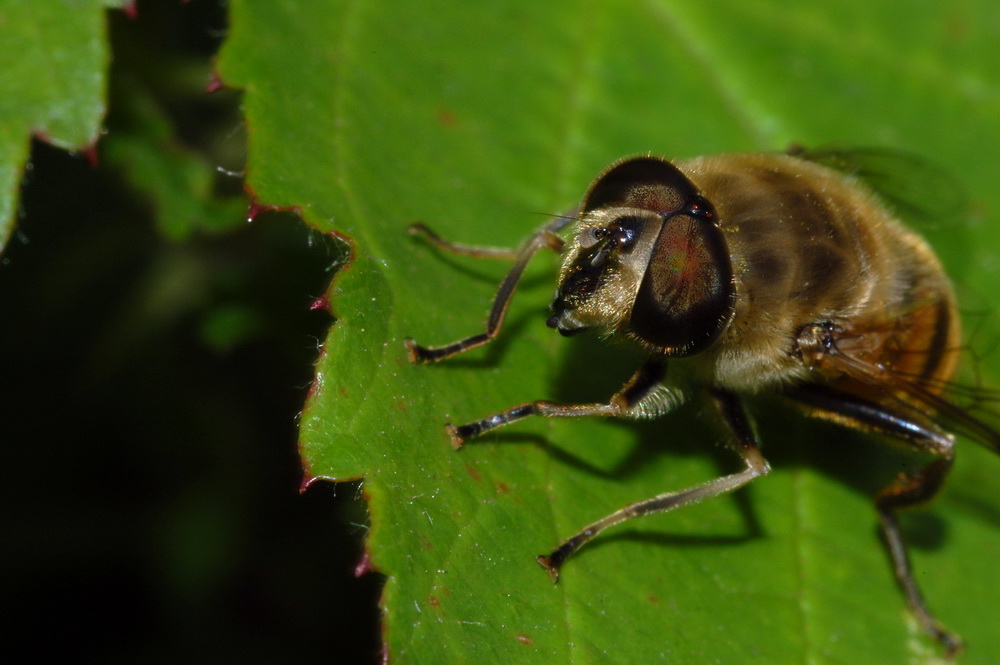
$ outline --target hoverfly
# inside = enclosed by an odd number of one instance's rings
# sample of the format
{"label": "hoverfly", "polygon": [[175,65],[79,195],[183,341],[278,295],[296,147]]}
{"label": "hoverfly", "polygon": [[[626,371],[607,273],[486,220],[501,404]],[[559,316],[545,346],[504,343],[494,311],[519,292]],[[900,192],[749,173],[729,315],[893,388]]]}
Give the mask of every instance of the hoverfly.
{"label": "hoverfly", "polygon": [[[591,524],[539,560],[555,581],[566,559],[605,529],[638,516],[661,512],[738,489],[770,471],[742,399],[750,393],[773,392],[802,407],[806,413],[895,440],[932,457],[930,464],[899,476],[875,496],[875,504],[896,577],[921,627],[952,655],[961,649],[961,639],[941,625],[928,609],[914,580],[896,513],[899,509],[928,500],[940,489],[954,458],[955,433],[964,434],[1000,452],[1000,433],[948,398],[960,346],[960,326],[952,286],[927,242],[907,227],[858,179],[791,150],[788,154],[748,153],[702,157],[674,163],[651,156],[628,157],[612,165],[592,183],[575,215],[555,219],[536,231],[512,256],[514,263],[496,294],[485,332],[444,346],[427,348],[405,340],[411,363],[439,361],[488,343],[498,335],[517,284],[529,260],[542,248],[560,252],[563,260],[547,325],[566,336],[588,330],[629,339],[645,351],[645,361],[619,391],[602,404],[525,403],[447,430],[455,448],[491,430],[530,416],[563,417],[594,416],[634,418],[663,416],[679,403],[680,388],[667,381],[667,366],[685,378],[687,387],[708,394],[729,435],[729,446],[742,458],[744,470],[691,488],[663,493],[627,506]],[[413,228],[442,248],[478,256],[497,256],[504,252],[447,243],[421,225]]]}

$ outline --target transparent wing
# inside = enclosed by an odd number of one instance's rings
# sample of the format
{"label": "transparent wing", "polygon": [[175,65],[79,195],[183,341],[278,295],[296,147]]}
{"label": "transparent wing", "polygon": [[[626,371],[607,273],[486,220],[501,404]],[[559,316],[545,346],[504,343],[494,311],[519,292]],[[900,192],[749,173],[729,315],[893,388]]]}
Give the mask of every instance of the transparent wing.
{"label": "transparent wing", "polygon": [[970,207],[966,192],[957,178],[945,169],[912,152],[883,148],[850,148],[835,146],[826,146],[813,149],[796,146],[789,149],[788,153],[838,171],[862,181],[901,217],[923,230],[938,231],[964,222],[969,216]]}
{"label": "transparent wing", "polygon": [[1000,455],[1000,431],[991,423],[997,420],[998,393],[994,391],[950,381],[931,382],[922,377],[912,376],[866,360],[848,352],[836,351],[826,358],[827,366],[842,376],[849,377],[867,386],[880,396],[880,400],[920,419],[929,418],[944,430],[967,437]]}

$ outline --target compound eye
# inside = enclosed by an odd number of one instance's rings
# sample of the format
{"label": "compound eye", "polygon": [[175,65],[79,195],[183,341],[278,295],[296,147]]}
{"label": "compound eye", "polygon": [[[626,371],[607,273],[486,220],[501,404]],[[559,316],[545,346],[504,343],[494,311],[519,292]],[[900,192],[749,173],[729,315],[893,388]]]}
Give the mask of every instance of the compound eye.
{"label": "compound eye", "polygon": [[735,293],[730,255],[722,231],[702,213],[696,214],[674,214],[666,220],[656,240],[647,270],[637,292],[630,317],[633,334],[647,345],[669,356],[689,356],[704,350],[720,335],[733,313]]}

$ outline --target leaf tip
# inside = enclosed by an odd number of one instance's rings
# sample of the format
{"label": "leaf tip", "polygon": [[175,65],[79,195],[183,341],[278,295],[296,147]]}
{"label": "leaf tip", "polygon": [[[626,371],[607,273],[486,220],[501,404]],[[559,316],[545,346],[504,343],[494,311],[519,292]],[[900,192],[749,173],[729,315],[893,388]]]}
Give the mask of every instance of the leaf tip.
{"label": "leaf tip", "polygon": [[359,578],[374,570],[370,554],[366,547],[360,559],[356,565],[353,572],[355,578]]}
{"label": "leaf tip", "polygon": [[81,153],[90,167],[96,169],[99,165],[99,156],[96,143],[92,142],[83,149]]}
{"label": "leaf tip", "polygon": [[303,477],[299,487],[299,493],[302,494],[306,492],[316,481],[321,479],[321,477],[312,475],[307,472]]}
{"label": "leaf tip", "polygon": [[329,297],[324,295],[316,298],[309,304],[309,311],[324,310],[330,313],[331,309],[331,303]]}
{"label": "leaf tip", "polygon": [[209,80],[205,87],[205,91],[210,94],[218,91],[226,87],[225,83],[222,80],[218,71],[213,71]]}
{"label": "leaf tip", "polygon": [[250,200],[247,216],[247,222],[253,222],[257,216],[263,212],[290,212],[297,215],[304,220],[305,218],[302,213],[302,209],[298,206],[292,205],[284,205],[268,204],[262,203],[260,199],[249,185],[244,184],[244,188]]}

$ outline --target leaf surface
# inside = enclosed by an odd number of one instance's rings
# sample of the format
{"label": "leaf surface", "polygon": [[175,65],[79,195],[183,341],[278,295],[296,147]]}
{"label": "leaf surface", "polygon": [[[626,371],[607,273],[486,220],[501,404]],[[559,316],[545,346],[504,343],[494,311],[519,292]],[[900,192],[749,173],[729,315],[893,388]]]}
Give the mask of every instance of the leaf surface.
{"label": "leaf surface", "polygon": [[[636,356],[587,337],[564,340],[543,326],[557,259],[540,255],[517,294],[500,341],[439,366],[411,366],[404,355],[403,337],[437,345],[478,332],[506,265],[441,253],[405,234],[408,224],[423,220],[450,240],[513,247],[549,215],[572,209],[594,175],[623,154],[650,152],[681,157],[731,150],[780,150],[793,143],[900,147],[937,161],[966,185],[975,214],[932,238],[973,311],[992,311],[997,277],[1000,151],[1000,65],[992,38],[1000,27],[1000,9],[990,2],[902,3],[843,2],[832,5],[725,1],[416,3],[296,1],[261,3],[233,0],[231,34],[219,64],[225,83],[244,88],[249,140],[248,181],[261,203],[298,208],[311,225],[349,240],[353,255],[329,293],[336,321],[322,347],[312,394],[302,416],[301,449],[309,473],[331,479],[363,478],[372,517],[368,545],[374,565],[386,575],[384,637],[393,663],[934,663],[937,654],[909,617],[876,533],[870,495],[896,473],[903,458],[863,438],[764,407],[759,423],[775,472],[743,493],[626,525],[599,538],[568,563],[555,587],[532,560],[584,525],[630,501],[700,483],[737,467],[716,444],[721,435],[692,407],[656,422],[636,424],[593,420],[527,421],[454,452],[441,427],[446,421],[465,422],[531,399],[602,401],[630,375]],[[969,641],[964,663],[989,663],[1000,646],[992,619],[1000,588],[993,569],[1000,553],[997,459],[963,440],[953,479],[929,512],[906,523],[918,578],[940,618]],[[997,339],[996,320],[979,316],[973,326],[979,340]],[[986,382],[999,378],[995,356],[979,366]]]}

